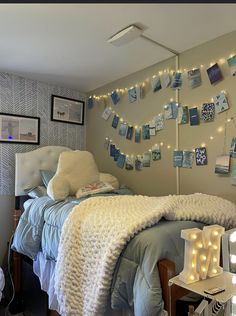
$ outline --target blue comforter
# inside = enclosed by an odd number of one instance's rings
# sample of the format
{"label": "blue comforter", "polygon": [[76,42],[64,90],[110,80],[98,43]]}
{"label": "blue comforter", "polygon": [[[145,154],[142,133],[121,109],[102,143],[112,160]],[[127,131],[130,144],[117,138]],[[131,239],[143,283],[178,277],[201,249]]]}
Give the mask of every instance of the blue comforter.
{"label": "blue comforter", "polygon": [[[111,287],[111,304],[113,309],[130,308],[134,309],[135,316],[155,316],[159,314],[163,306],[162,296],[158,270],[156,265],[158,261],[164,258],[170,259],[176,263],[177,272],[180,272],[183,266],[184,240],[180,238],[180,233],[181,229],[196,227],[202,228],[203,224],[190,221],[175,221],[173,222],[162,219],[158,224],[139,233],[129,242],[121,254],[116,266]],[[46,258],[52,260],[56,260],[61,231],[63,224],[75,205],[81,203],[85,198],[77,199],[69,198],[64,201],[53,201],[48,197],[41,197],[43,198],[31,199],[24,203],[24,210],[15,233],[12,249],[29,257],[35,259],[38,252],[41,250]],[[123,190],[116,192],[119,194],[125,194],[128,192]]]}

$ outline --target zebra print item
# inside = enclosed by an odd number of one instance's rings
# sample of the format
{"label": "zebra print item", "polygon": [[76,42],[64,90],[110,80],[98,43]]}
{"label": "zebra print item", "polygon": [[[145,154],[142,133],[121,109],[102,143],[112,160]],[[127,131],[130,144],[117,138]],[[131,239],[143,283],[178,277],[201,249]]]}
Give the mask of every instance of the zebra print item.
{"label": "zebra print item", "polygon": [[57,145],[66,146],[75,149],[85,149],[85,125],[83,126],[51,121],[51,96],[52,94],[86,101],[86,95],[76,90],[70,89],[65,87],[61,87],[47,83],[28,79],[15,75],[1,72],[0,75],[0,112],[40,117],[40,145],[11,144],[7,143],[0,143],[0,195],[14,195],[15,156],[15,153],[31,151],[39,147],[50,145]]}

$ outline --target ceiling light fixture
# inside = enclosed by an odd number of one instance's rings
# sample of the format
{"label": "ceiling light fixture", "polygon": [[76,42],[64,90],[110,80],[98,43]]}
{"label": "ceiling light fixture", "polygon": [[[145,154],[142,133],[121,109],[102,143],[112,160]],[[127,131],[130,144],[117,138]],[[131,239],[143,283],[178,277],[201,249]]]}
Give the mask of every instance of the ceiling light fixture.
{"label": "ceiling light fixture", "polygon": [[130,42],[139,37],[140,37],[154,44],[167,50],[176,56],[180,53],[150,38],[143,34],[143,30],[135,25],[131,25],[127,27],[118,32],[112,36],[107,40],[107,42],[112,44],[115,46],[121,46]]}

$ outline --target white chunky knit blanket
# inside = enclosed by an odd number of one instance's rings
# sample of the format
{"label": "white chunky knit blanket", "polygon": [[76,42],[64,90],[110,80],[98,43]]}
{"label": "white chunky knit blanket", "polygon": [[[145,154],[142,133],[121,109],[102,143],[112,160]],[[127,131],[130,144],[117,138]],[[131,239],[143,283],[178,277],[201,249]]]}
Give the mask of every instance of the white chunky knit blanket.
{"label": "white chunky knit blanket", "polygon": [[68,217],[63,227],[62,231],[55,272],[55,289],[60,307],[60,314],[64,316],[94,316],[102,315],[105,309],[113,272],[118,258],[125,244],[136,234],[140,231],[155,224],[163,217],[169,220],[192,220],[199,221],[209,224],[219,224],[228,229],[236,226],[236,205],[219,197],[197,193],[191,195],[169,196],[163,197],[129,196],[95,197],[86,200],[74,208]]}

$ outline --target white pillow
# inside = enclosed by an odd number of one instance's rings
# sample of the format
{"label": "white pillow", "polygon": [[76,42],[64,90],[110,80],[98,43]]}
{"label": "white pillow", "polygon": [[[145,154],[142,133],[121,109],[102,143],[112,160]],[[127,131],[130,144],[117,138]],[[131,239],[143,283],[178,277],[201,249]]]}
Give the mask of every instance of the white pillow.
{"label": "white pillow", "polygon": [[108,173],[100,173],[100,181],[108,183],[115,189],[119,189],[119,183],[118,179],[114,176]]}
{"label": "white pillow", "polygon": [[79,188],[99,180],[99,172],[95,161],[93,156],[90,152],[86,151],[78,151],[67,151],[60,154],[58,163],[57,170],[54,176],[50,181],[47,188],[47,192],[50,197],[54,200],[61,200],[65,199],[69,195],[75,195]]}
{"label": "white pillow", "polygon": [[98,193],[104,193],[113,191],[115,189],[108,183],[106,183],[101,181],[97,181],[90,184],[79,189],[76,194],[76,197],[79,198]]}

